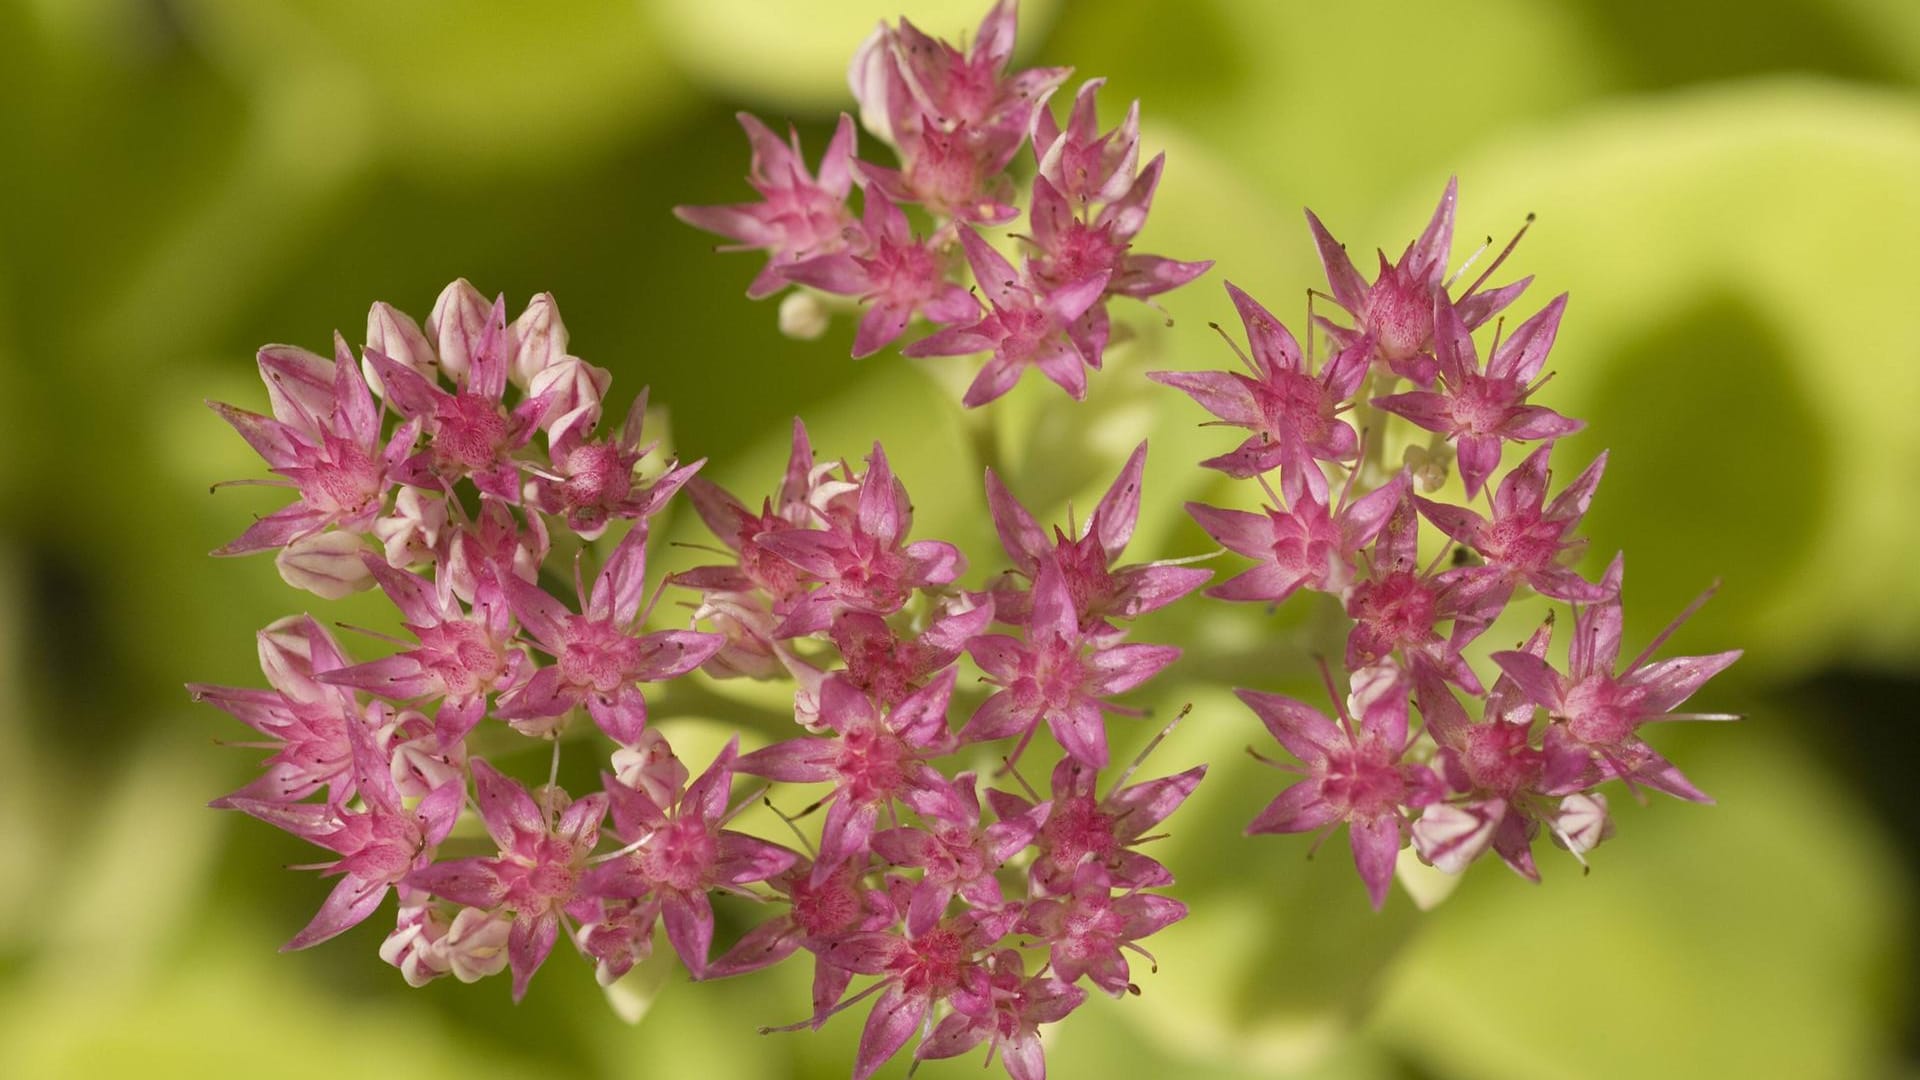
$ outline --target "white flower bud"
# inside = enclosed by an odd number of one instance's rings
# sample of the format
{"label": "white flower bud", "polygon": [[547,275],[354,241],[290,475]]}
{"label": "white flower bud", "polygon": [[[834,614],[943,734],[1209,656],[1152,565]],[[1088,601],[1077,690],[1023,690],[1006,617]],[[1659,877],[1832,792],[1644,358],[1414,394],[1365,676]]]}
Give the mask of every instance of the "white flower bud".
{"label": "white flower bud", "polygon": [[785,336],[797,340],[816,340],[825,334],[831,324],[831,312],[819,296],[809,291],[803,290],[788,294],[781,302],[778,314],[779,331]]}
{"label": "white flower bud", "polygon": [[359,534],[338,530],[334,530],[296,540],[277,554],[276,566],[286,584],[328,599],[339,599],[372,586],[375,582],[360,557],[364,547]]}

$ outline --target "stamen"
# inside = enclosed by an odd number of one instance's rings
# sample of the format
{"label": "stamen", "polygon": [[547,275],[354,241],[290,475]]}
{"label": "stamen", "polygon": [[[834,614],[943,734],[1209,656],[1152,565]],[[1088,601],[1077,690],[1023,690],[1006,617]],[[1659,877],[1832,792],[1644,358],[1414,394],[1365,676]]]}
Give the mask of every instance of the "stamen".
{"label": "stamen", "polygon": [[763,795],[762,800],[763,805],[778,817],[789,829],[800,843],[810,860],[817,861],[817,854],[810,840],[797,826],[794,818],[790,818],[778,809],[769,796]]}
{"label": "stamen", "polygon": [[790,1024],[778,1026],[762,1026],[756,1030],[762,1035],[780,1032],[788,1032],[817,1027],[827,1019],[882,989],[893,984],[891,980],[883,979],[824,1011],[804,1020]]}
{"label": "stamen", "polygon": [[356,633],[411,649],[416,647],[416,642],[411,641],[392,635],[340,621],[335,621],[334,625],[340,629]]}
{"label": "stamen", "polygon": [[1218,322],[1211,322],[1207,324],[1220,336],[1248,370],[1257,378],[1262,376],[1262,372],[1248,355],[1227,333]]}
{"label": "stamen", "polygon": [[1116,790],[1123,787],[1144,761],[1193,709],[1192,703],[1187,703],[1177,713],[1159,732],[1155,734],[1122,772],[1114,782],[1110,790]]}
{"label": "stamen", "polygon": [[1661,645],[1687,620],[1716,593],[1721,584],[1721,580],[1717,579],[1697,597],[1664,629],[1653,639],[1628,667],[1626,673],[1630,674],[1640,668]]}
{"label": "stamen", "polygon": [[1501,252],[1462,295],[1462,299],[1475,293],[1506,259],[1517,246],[1535,220],[1535,214],[1530,212],[1526,216],[1523,224]]}
{"label": "stamen", "polygon": [[1482,244],[1457,268],[1455,272],[1444,280],[1441,285],[1442,290],[1450,290],[1454,283],[1491,247],[1492,237],[1488,236],[1483,239]]}

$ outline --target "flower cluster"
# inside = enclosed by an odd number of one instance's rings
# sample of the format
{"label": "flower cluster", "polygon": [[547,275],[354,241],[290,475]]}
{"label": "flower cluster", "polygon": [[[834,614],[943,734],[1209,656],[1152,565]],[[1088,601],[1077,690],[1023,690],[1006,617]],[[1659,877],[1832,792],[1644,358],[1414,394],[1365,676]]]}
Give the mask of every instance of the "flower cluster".
{"label": "flower cluster", "polygon": [[[1489,849],[1526,878],[1538,878],[1531,845],[1544,832],[1578,858],[1612,832],[1602,784],[1613,780],[1695,801],[1708,799],[1640,737],[1644,724],[1726,716],[1673,711],[1740,653],[1648,661],[1678,622],[1620,671],[1622,563],[1617,556],[1597,583],[1569,568],[1586,546],[1574,533],[1602,477],[1604,454],[1556,492],[1548,462],[1554,441],[1583,425],[1531,400],[1565,311],[1563,295],[1504,335],[1501,323],[1483,363],[1472,333],[1517,300],[1530,280],[1482,290],[1507,251],[1458,293],[1446,273],[1456,195],[1451,181],[1430,223],[1396,262],[1383,255],[1370,283],[1315,216],[1308,215],[1332,293],[1348,320],[1315,319],[1333,353],[1318,370],[1290,331],[1252,297],[1227,285],[1248,337],[1242,371],[1156,372],[1152,377],[1189,395],[1221,423],[1250,433],[1239,446],[1202,464],[1232,477],[1257,479],[1269,502],[1254,512],[1190,503],[1191,516],[1215,541],[1254,564],[1208,592],[1221,599],[1275,605],[1303,589],[1336,597],[1349,621],[1344,658],[1351,685],[1345,696],[1327,679],[1335,717],[1286,696],[1243,689],[1239,695],[1298,764],[1270,763],[1299,776],[1247,827],[1250,833],[1315,832],[1347,824],[1355,861],[1374,906],[1383,904],[1403,846],[1445,871],[1458,872]],[[1574,607],[1574,632],[1565,674],[1547,661],[1552,619],[1519,648],[1491,655],[1500,676],[1489,686],[1476,674],[1465,653],[1522,590]],[[1422,430],[1426,437],[1407,439],[1401,469],[1384,465],[1395,419]],[[1538,444],[1500,475],[1507,444]],[[1433,499],[1457,470],[1462,504]],[[1422,560],[1422,521],[1439,541]],[[1487,517],[1468,506],[1485,491]]]}
{"label": "flower cluster", "polygon": [[[758,511],[641,442],[644,395],[616,434],[598,434],[608,374],[566,354],[566,332],[548,295],[510,324],[503,305],[456,281],[423,327],[389,305],[375,305],[359,358],[339,339],[333,360],[281,345],[259,353],[272,416],[214,404],[297,498],[215,554],[276,550],[286,580],[325,597],[377,586],[405,630],[388,656],[356,662],[312,616],[284,618],[258,635],[265,690],[196,685],[190,690],[260,732],[264,774],[214,804],[256,817],[333,853],[315,867],[340,881],[288,949],[312,946],[367,920],[393,892],[399,912],[380,954],[416,986],[449,973],[466,982],[509,969],[516,1001],[563,937],[609,986],[652,954],[657,930],[693,978],[746,974],[804,950],[815,959],[812,1024],[874,997],[854,1074],[865,1078],[920,1033],[915,1059],[951,1056],[987,1042],[1016,1079],[1044,1075],[1038,1032],[1084,1002],[1083,981],[1114,996],[1133,990],[1127,954],[1186,910],[1158,892],[1173,876],[1139,848],[1198,784],[1205,767],[1133,784],[1136,762],[1100,791],[1108,714],[1142,715],[1116,700],[1171,664],[1178,649],[1125,642],[1126,622],[1200,587],[1209,573],[1176,565],[1117,565],[1137,520],[1146,446],[1135,452],[1086,525],[1046,534],[991,473],[987,495],[1014,567],[980,591],[959,586],[967,562],[951,543],[910,539],[911,503],[878,444],[863,467],[819,462],[797,420],[790,468]],[[695,778],[648,716],[660,684],[685,677],[789,677],[796,685],[792,735],[742,754],[737,737]],[[734,557],[669,579],[699,596],[687,629],[650,629],[646,558],[651,519],[680,489]],[[817,845],[798,830],[800,850],[730,827],[773,784],[824,785]],[[738,941],[716,945],[715,893],[766,904],[775,912]],[[1030,788],[1014,766],[1043,725],[1065,751],[1045,796]],[[562,744],[596,743],[599,789],[571,794],[558,784]],[[956,724],[958,663],[969,654],[995,689]],[[544,744],[545,782],[523,782],[498,766]],[[987,786],[966,760],[1001,761],[1012,790]],[[766,782],[756,795],[735,799],[739,777]]]}
{"label": "flower cluster", "polygon": [[[1138,103],[1112,131],[1099,131],[1094,97],[1105,80],[1090,79],[1078,89],[1065,127],[1057,125],[1048,102],[1071,74],[1066,68],[1009,70],[1016,25],[1015,0],[999,0],[966,50],[928,36],[905,19],[877,29],[855,54],[848,77],[865,131],[898,155],[897,169],[857,159],[854,121],[844,113],[816,171],[807,169],[796,133],[786,142],[750,114],[739,116],[753,150],[749,179],[760,202],[676,208],[683,221],[770,257],[747,291],[756,300],[799,285],[781,311],[788,332],[816,334],[825,327],[824,293],[862,310],[852,355],[869,356],[900,338],[916,316],[940,328],[902,350],[916,357],[991,354],[963,398],[970,408],[1005,395],[1031,366],[1079,400],[1086,392],[1087,369],[1099,369],[1113,332],[1105,303],[1116,296],[1145,300],[1193,280],[1211,265],[1132,253],[1162,173],[1164,154],[1141,166]],[[1017,270],[978,230],[1013,224],[1024,213],[1028,219],[1023,265]],[[1023,212],[1010,170],[1028,146],[1036,166]],[[961,285],[963,261],[984,300]],[[848,201],[855,186],[862,190],[858,215]],[[916,232],[907,210],[914,209],[924,232]]]}

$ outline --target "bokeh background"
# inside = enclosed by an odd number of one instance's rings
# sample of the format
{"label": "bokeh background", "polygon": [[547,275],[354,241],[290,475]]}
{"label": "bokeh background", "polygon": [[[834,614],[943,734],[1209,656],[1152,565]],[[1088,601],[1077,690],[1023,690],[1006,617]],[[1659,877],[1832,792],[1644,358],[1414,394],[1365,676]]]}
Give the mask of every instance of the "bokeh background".
{"label": "bokeh background", "polygon": [[[1589,528],[1596,556],[1626,548],[1630,648],[1717,576],[1726,587],[1669,649],[1749,651],[1702,699],[1747,721],[1662,733],[1665,747],[1721,805],[1624,805],[1590,876],[1548,851],[1542,887],[1482,865],[1436,910],[1418,913],[1401,892],[1375,916],[1339,848],[1310,863],[1301,842],[1237,834],[1275,783],[1239,752],[1259,731],[1225,687],[1309,690],[1301,659],[1315,612],[1268,615],[1194,601],[1149,629],[1192,648],[1162,703],[1197,705],[1154,766],[1217,762],[1162,849],[1197,915],[1153,942],[1162,965],[1138,1000],[1093,1002],[1049,1042],[1054,1075],[1400,1077],[1915,1076],[1915,761],[1920,759],[1920,332],[1920,6],[1909,0],[1294,2],[1290,0],[1027,0],[1020,58],[1107,76],[1109,115],[1136,96],[1170,167],[1143,248],[1220,267],[1152,313],[1079,409],[1048,387],[1022,386],[999,420],[1009,479],[1045,512],[1092,499],[1135,440],[1155,441],[1139,554],[1180,556],[1206,547],[1177,505],[1218,491],[1190,463],[1220,447],[1185,400],[1150,388],[1141,370],[1226,361],[1205,323],[1229,315],[1218,281],[1230,276],[1291,320],[1317,272],[1299,210],[1309,203],[1358,251],[1405,244],[1451,172],[1462,176],[1460,248],[1540,215],[1512,266],[1574,296],[1546,398],[1592,426],[1560,451],[1562,469],[1614,452]],[[741,298],[757,256],[717,256],[669,207],[743,198],[746,151],[731,112],[797,122],[812,152],[845,102],[844,59],[877,20],[900,12],[949,37],[971,29],[983,5],[867,0],[594,0],[6,0],[0,4],[0,963],[0,1076],[413,1076],[843,1076],[858,1020],[816,1036],[753,1036],[803,1012],[803,971],[710,985],[670,981],[638,1027],[616,1021],[583,966],[558,953],[519,1009],[502,981],[411,990],[374,956],[383,918],[303,955],[274,952],[324,895],[298,844],[202,804],[246,778],[251,754],[212,745],[239,726],[185,699],[186,680],[255,684],[251,633],[304,603],[324,618],[377,621],[376,605],[307,601],[280,585],[269,561],[204,558],[273,498],[206,488],[257,466],[202,399],[259,405],[252,350],[273,340],[324,349],[336,326],[356,341],[369,302],[383,298],[420,315],[457,275],[510,299],[555,291],[579,353],[666,406],[675,445],[737,491],[765,490],[797,412],[827,453],[856,455],[882,437],[919,504],[918,530],[962,541],[984,573],[996,560],[948,362],[848,361],[845,321],[816,343],[780,338],[773,306]],[[697,743],[706,717],[669,719]],[[923,1075],[974,1075],[972,1058]]]}

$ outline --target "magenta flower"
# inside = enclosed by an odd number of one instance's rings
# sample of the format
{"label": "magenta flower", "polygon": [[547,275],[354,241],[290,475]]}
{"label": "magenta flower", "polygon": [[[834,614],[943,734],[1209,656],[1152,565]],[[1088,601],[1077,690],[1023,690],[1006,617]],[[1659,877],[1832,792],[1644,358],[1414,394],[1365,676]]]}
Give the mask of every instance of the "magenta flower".
{"label": "magenta flower", "polygon": [[766,550],[822,583],[795,601],[774,636],[784,638],[826,630],[837,613],[854,610],[885,616],[901,609],[914,589],[951,583],[965,570],[965,559],[950,543],[929,540],[903,544],[912,512],[903,487],[895,479],[881,446],[876,442],[858,491],[857,512],[850,520],[832,522],[826,529],[784,529],[761,534],[755,540]]}
{"label": "magenta flower", "polygon": [[856,331],[852,354],[855,359],[869,356],[899,338],[917,313],[938,324],[972,320],[979,307],[967,290],[947,280],[940,255],[911,234],[905,213],[877,187],[866,192],[863,225],[869,248],[864,252],[840,252],[815,256],[793,264],[785,272],[787,279],[831,293],[858,297],[867,308]]}
{"label": "magenta flower", "polygon": [[433,725],[441,748],[449,747],[462,739],[483,719],[489,693],[525,682],[530,665],[524,651],[516,647],[512,614],[503,594],[491,578],[477,587],[472,613],[467,612],[452,593],[450,581],[433,582],[412,573],[393,569],[371,553],[362,556],[367,568],[402,615],[404,628],[418,639],[419,645],[382,659],[329,672],[322,681],[364,691],[391,701],[438,700]]}
{"label": "magenta flower", "polygon": [[642,791],[626,787],[611,777],[606,782],[618,839],[633,851],[588,871],[580,891],[583,896],[620,899],[651,897],[658,902],[668,939],[694,979],[706,977],[715,921],[708,892],[718,889],[744,894],[743,886],[771,878],[792,866],[798,857],[794,852],[756,837],[722,828],[731,816],[729,806],[738,742],[731,739],[709,768],[670,805],[664,807]]}
{"label": "magenta flower", "polygon": [[1249,296],[1230,283],[1226,286],[1246,329],[1252,357],[1240,356],[1252,375],[1221,371],[1148,373],[1150,378],[1186,393],[1227,425],[1247,428],[1252,434],[1233,452],[1201,463],[1236,477],[1252,477],[1283,466],[1282,490],[1290,500],[1298,490],[1309,490],[1324,502],[1327,496],[1325,479],[1315,461],[1345,462],[1355,457],[1360,443],[1352,427],[1338,417],[1368,374],[1367,356],[1355,348],[1343,350],[1316,376],[1308,370],[1297,341],[1281,322]]}
{"label": "magenta flower", "polygon": [[872,851],[894,867],[919,869],[922,875],[910,888],[905,924],[910,935],[926,934],[945,914],[956,893],[973,909],[1001,910],[1006,904],[996,875],[1012,856],[1034,841],[1045,806],[983,825],[974,774],[962,773],[950,786],[959,799],[936,802],[925,816],[925,828],[897,827],[876,832],[871,839]]}
{"label": "magenta flower", "polygon": [[[859,931],[843,934],[821,945],[820,957],[856,973],[881,976],[866,993],[880,992],[861,1035],[853,1080],[865,1080],[896,1053],[929,1018],[935,1005],[979,980],[982,953],[1005,934],[1006,916],[985,920],[970,910],[945,919],[924,934],[903,936],[896,932]],[[853,1004],[851,998],[837,1007]]]}
{"label": "magenta flower", "polygon": [[1085,862],[1105,867],[1113,886],[1131,891],[1173,884],[1173,876],[1161,863],[1133,848],[1183,803],[1204,777],[1207,766],[1200,765],[1181,773],[1128,786],[1130,767],[1103,798],[1097,796],[1098,772],[1067,756],[1055,766],[1051,779],[1052,799],[1036,805],[1010,792],[989,789],[987,795],[1000,820],[1017,820],[1037,812],[1043,819],[1034,841],[1036,855],[1029,872],[1032,895],[1061,895],[1071,890],[1075,870]]}
{"label": "magenta flower", "polygon": [[914,137],[932,134],[963,134],[966,147],[984,161],[997,161],[990,171],[998,173],[1026,138],[1039,102],[1068,76],[1070,68],[1008,70],[1017,28],[1016,0],[999,0],[982,20],[970,48],[964,52],[919,30],[903,17],[895,27],[881,26],[860,46],[849,67],[849,82],[867,130],[899,149],[911,173],[915,160]]}
{"label": "magenta flower", "polygon": [[229,809],[237,799],[269,804],[298,802],[326,787],[328,806],[343,807],[353,796],[357,787],[350,730],[363,723],[361,709],[351,693],[323,678],[346,667],[349,662],[329,633],[309,616],[283,618],[257,634],[261,667],[273,689],[229,688],[197,683],[187,686],[195,701],[209,702],[248,725],[270,740],[257,747],[274,751],[262,776],[210,805]]}
{"label": "magenta flower", "polygon": [[894,921],[890,906],[874,902],[880,895],[862,886],[862,870],[856,861],[847,861],[817,884],[813,880],[813,863],[801,858],[792,868],[768,880],[769,885],[788,900],[788,911],[760,923],[707,969],[709,977],[723,977],[755,971],[781,961],[803,947],[816,954],[812,993],[817,1027],[845,993],[854,973],[819,955],[825,943],[847,932],[881,930]]}
{"label": "magenta flower", "polygon": [[889,709],[923,686],[928,677],[952,665],[971,639],[984,632],[995,614],[991,598],[981,597],[977,604],[968,596],[956,603],[942,606],[922,634],[905,639],[879,616],[864,612],[845,611],[835,618],[829,632],[846,666],[839,676],[868,695],[878,706]]}
{"label": "magenta flower", "polygon": [[590,438],[598,405],[582,405],[551,424],[548,436],[552,478],[541,476],[532,481],[532,503],[544,512],[564,517],[569,528],[584,540],[598,539],[612,519],[632,519],[644,525],[704,464],[704,459],[685,466],[671,467],[651,484],[635,485],[634,469],[653,446],[641,442],[647,394],[643,391],[633,404],[619,435],[601,441]]}
{"label": "magenta flower", "polygon": [[1207,595],[1231,601],[1255,601],[1278,604],[1301,587],[1338,594],[1352,582],[1355,556],[1378,537],[1410,489],[1411,481],[1404,471],[1386,485],[1350,502],[1351,483],[1341,495],[1341,505],[1332,509],[1308,487],[1297,493],[1289,509],[1265,508],[1262,514],[1218,508],[1195,502],[1186,504],[1187,511],[1207,534],[1230,550],[1256,560],[1256,565],[1208,591]]}
{"label": "magenta flower", "polygon": [[379,513],[394,476],[421,428],[406,423],[382,446],[380,411],[345,342],[336,335],[336,356],[333,362],[292,346],[269,346],[260,350],[257,361],[274,409],[271,418],[219,403],[207,404],[228,421],[281,479],[264,483],[297,489],[300,500],[255,522],[239,537],[213,553],[223,557],[282,547],[336,526],[364,533]]}
{"label": "magenta flower", "polygon": [[410,809],[406,808],[366,724],[349,724],[357,789],[365,809],[351,810],[325,803],[281,803],[234,796],[226,804],[341,856],[323,868],[325,874],[342,876],[312,921],[283,947],[283,951],[307,948],[345,932],[369,917],[388,893],[412,871],[431,862],[434,848],[447,837],[460,811],[464,787],[449,783],[436,789]]}
{"label": "magenta flower", "polygon": [[817,178],[805,167],[797,132],[790,132],[790,142],[784,142],[755,117],[743,112],[736,116],[748,135],[752,151],[749,182],[760,196],[761,202],[711,206],[675,206],[674,214],[689,225],[728,238],[738,246],[722,250],[765,250],[770,260],[749,286],[747,295],[756,300],[773,294],[788,284],[787,269],[804,259],[845,250],[850,246],[849,234],[858,235],[858,227],[846,203],[853,186],[852,167],[856,136],[852,120],[843,113],[833,137],[821,159]]}
{"label": "magenta flower", "polygon": [[976,323],[947,327],[908,346],[902,354],[911,357],[936,357],[991,352],[991,357],[965,393],[962,404],[970,408],[986,404],[1009,392],[1028,367],[1036,367],[1077,401],[1086,396],[1086,367],[1099,367],[1102,341],[1092,335],[1094,324],[1082,324],[1082,318],[1101,300],[1110,276],[1105,270],[1040,293],[1025,286],[1008,261],[970,229],[962,228],[959,236],[975,278],[991,305]]}
{"label": "magenta flower", "polygon": [[1278,742],[1306,767],[1303,777],[1276,797],[1246,828],[1248,835],[1308,832],[1347,822],[1356,866],[1376,910],[1384,904],[1407,828],[1406,809],[1423,807],[1441,796],[1441,782],[1426,766],[1403,761],[1410,739],[1407,692],[1399,674],[1376,671],[1370,676],[1355,675],[1354,708],[1361,713],[1358,725],[1329,682],[1340,723],[1294,698],[1248,690],[1235,692],[1255,712]]}
{"label": "magenta flower", "polygon": [[1619,589],[1623,561],[1616,555],[1602,582],[1614,592],[1610,599],[1584,607],[1577,614],[1566,675],[1560,674],[1540,656],[1526,651],[1498,651],[1492,658],[1531,702],[1547,710],[1555,723],[1549,734],[1563,737],[1548,747],[1550,757],[1572,760],[1552,762],[1550,768],[1563,773],[1590,764],[1598,768],[1598,780],[1618,778],[1694,802],[1712,801],[1639,737],[1638,730],[1647,723],[1677,720],[1732,720],[1728,714],[1675,713],[1704,683],[1740,658],[1742,650],[1649,662],[1651,655],[1712,594],[1711,588],[1686,609],[1622,670],[1617,671],[1622,629]]}
{"label": "magenta flower", "polygon": [[[366,356],[385,388],[388,402],[404,417],[423,425],[429,444],[400,464],[395,471],[401,482],[438,491],[459,478],[469,478],[481,492],[511,504],[520,501],[519,467],[512,454],[528,442],[551,404],[545,396],[525,399],[509,412],[501,400],[508,384],[509,361],[503,297],[494,302],[480,331],[467,334],[465,376],[452,393],[410,368],[374,351]],[[443,343],[442,362],[449,356]]]}
{"label": "magenta flower", "polygon": [[[1211,571],[1158,563],[1115,566],[1133,533],[1138,517],[1147,444],[1140,443],[1095,508],[1081,535],[1073,538],[1056,528],[1050,542],[1033,517],[1011,494],[990,468],[985,476],[988,503],[999,537],[1016,573],[1032,582],[1050,562],[1060,569],[1084,636],[1101,637],[1119,633],[1110,620],[1129,619],[1172,603],[1196,589],[1211,576]],[[1025,623],[1031,608],[1031,594],[1005,578],[993,588],[996,618],[1009,623]]]}
{"label": "magenta flower", "polygon": [[1132,102],[1123,123],[1103,134],[1098,132],[1095,96],[1107,80],[1097,78],[1084,81],[1076,93],[1065,129],[1059,128],[1046,101],[1035,111],[1031,139],[1039,173],[1055,191],[1080,207],[1119,200],[1133,187],[1139,158],[1140,114],[1139,101]]}
{"label": "magenta flower", "polygon": [[507,948],[512,971],[514,1001],[522,999],[532,976],[545,961],[558,939],[563,910],[574,903],[608,807],[608,795],[595,793],[556,809],[554,800],[567,798],[555,789],[543,789],[544,808],[516,781],[505,777],[481,758],[471,760],[478,809],[489,836],[500,852],[497,857],[443,861],[413,872],[409,884],[456,903],[482,909],[506,908],[514,914]]}
{"label": "magenta flower", "polygon": [[557,663],[537,670],[527,682],[499,698],[494,715],[507,720],[536,720],[562,716],[571,708],[584,704],[597,726],[617,743],[631,746],[639,737],[647,721],[646,702],[636,683],[675,678],[701,665],[725,643],[721,636],[693,631],[638,633],[644,584],[646,530],[635,527],[616,547],[585,597],[584,614],[575,614],[541,589],[507,573],[498,574],[505,596],[523,628]]}
{"label": "magenta flower", "polygon": [[1569,419],[1545,407],[1525,403],[1544,380],[1536,381],[1557,333],[1567,300],[1564,293],[1515,330],[1498,346],[1482,372],[1470,334],[1457,308],[1441,296],[1434,301],[1435,350],[1440,390],[1416,391],[1373,399],[1372,405],[1398,415],[1427,430],[1447,435],[1456,445],[1461,475],[1469,498],[1473,498],[1499,465],[1503,442],[1555,439],[1582,429],[1585,422]]}
{"label": "magenta flower", "polygon": [[1580,555],[1587,544],[1568,537],[1587,511],[1607,460],[1604,452],[1548,506],[1544,501],[1551,474],[1547,465],[1552,443],[1539,447],[1502,479],[1494,496],[1491,522],[1468,509],[1414,497],[1422,514],[1455,541],[1467,545],[1488,560],[1488,572],[1514,583],[1525,582],[1541,595],[1571,603],[1591,603],[1606,599],[1606,588],[1587,582],[1564,565]]}
{"label": "magenta flower", "polygon": [[1189,283],[1211,267],[1212,261],[1180,262],[1159,256],[1130,253],[1131,243],[1144,226],[1164,165],[1164,154],[1156,156],[1116,201],[1106,204],[1090,221],[1074,214],[1067,196],[1044,176],[1034,178],[1030,241],[1037,251],[1027,262],[1030,278],[1044,289],[1057,289],[1103,272],[1109,276],[1105,294],[1145,299]]}
{"label": "magenta flower", "polygon": [[763,545],[761,538],[781,532],[815,527],[827,511],[819,504],[832,499],[842,491],[857,492],[859,485],[819,474],[804,424],[796,417],[793,427],[791,457],[778,492],[755,512],[730,493],[702,477],[693,477],[687,484],[689,498],[706,527],[737,556],[737,566],[703,566],[676,574],[672,583],[709,593],[761,592],[772,604],[786,606],[803,592],[810,580],[801,570]]}
{"label": "magenta flower", "polygon": [[958,1004],[916,1048],[915,1061],[955,1057],[985,1042],[990,1043],[989,1058],[996,1054],[1012,1080],[1045,1080],[1044,1050],[1038,1031],[1039,1025],[1059,1022],[1085,1001],[1086,992],[1054,975],[1026,975],[1020,953],[1005,948],[986,958],[987,983],[985,1000],[969,1011]]}
{"label": "magenta flower", "polygon": [[958,669],[949,667],[920,689],[883,714],[867,696],[840,677],[827,677],[821,686],[820,721],[835,737],[802,737],[781,742],[746,755],[739,761],[739,771],[777,782],[834,784],[834,790],[820,801],[828,807],[811,882],[817,887],[845,861],[868,851],[882,809],[900,800],[924,815],[959,817],[966,813],[965,803],[948,780],[927,761],[951,753],[956,744],[946,719]]}
{"label": "magenta flower", "polygon": [[[1458,180],[1451,177],[1435,212],[1421,236],[1411,243],[1399,261],[1391,264],[1380,252],[1378,277],[1370,284],[1357,272],[1347,253],[1309,209],[1307,216],[1334,299],[1355,320],[1352,329],[1319,320],[1340,351],[1355,347],[1370,360],[1424,387],[1431,387],[1440,368],[1434,354],[1435,301],[1446,296],[1445,270],[1452,238]],[[1505,258],[1504,251],[1454,303],[1468,331],[1477,327],[1512,303],[1531,281],[1530,277],[1483,293],[1477,289]]]}
{"label": "magenta flower", "polygon": [[1085,640],[1063,573],[1051,562],[1042,568],[1033,588],[1033,604],[1025,641],[1003,634],[982,635],[969,643],[968,650],[985,674],[986,681],[1000,688],[977,709],[959,734],[963,742],[985,741],[1017,736],[1021,739],[1008,760],[1017,761],[1042,720],[1068,755],[1097,770],[1107,765],[1108,753],[1102,711],[1126,712],[1104,698],[1134,689],[1168,666],[1181,654],[1177,647],[1140,644],[1104,644]]}
{"label": "magenta flower", "polygon": [[[1482,573],[1471,567],[1440,571],[1437,563],[1422,570],[1418,560],[1418,517],[1408,485],[1376,539],[1367,578],[1352,585],[1345,594],[1345,609],[1355,623],[1348,636],[1344,662],[1352,672],[1386,661],[1397,653],[1404,667],[1416,673],[1423,667],[1433,668],[1471,693],[1480,694],[1482,687],[1460,651],[1487,629],[1505,606],[1513,587],[1503,575]],[[1452,624],[1444,638],[1438,628],[1443,621]]]}
{"label": "magenta flower", "polygon": [[1063,980],[1076,983],[1084,974],[1099,988],[1118,999],[1131,989],[1129,965],[1121,950],[1133,951],[1152,959],[1136,942],[1187,916],[1186,905],[1169,897],[1134,891],[1115,896],[1107,870],[1097,862],[1083,862],[1073,873],[1071,891],[1058,898],[1034,899],[1027,906],[1021,930],[1039,938],[1049,947],[1049,960],[1055,974]]}

